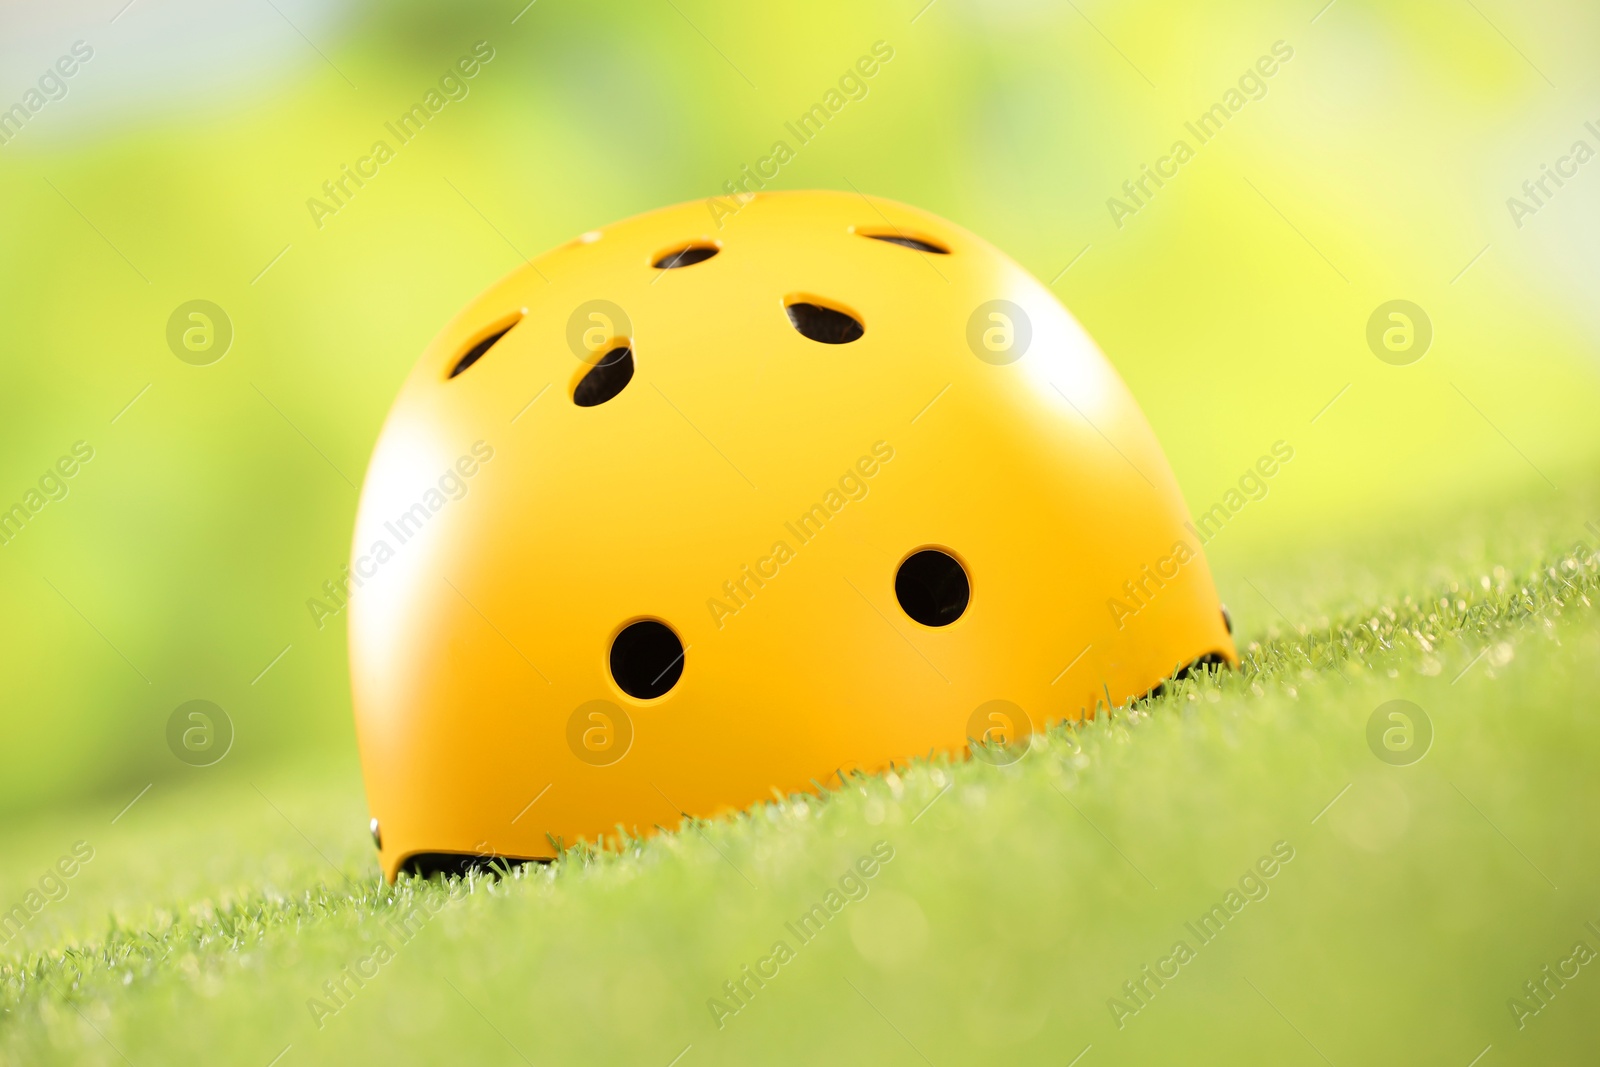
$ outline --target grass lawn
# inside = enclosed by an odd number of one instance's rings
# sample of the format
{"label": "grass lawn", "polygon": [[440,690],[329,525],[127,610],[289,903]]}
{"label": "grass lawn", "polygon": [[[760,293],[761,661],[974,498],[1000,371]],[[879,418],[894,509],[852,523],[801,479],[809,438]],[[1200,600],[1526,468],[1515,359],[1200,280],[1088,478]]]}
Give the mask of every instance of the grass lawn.
{"label": "grass lawn", "polygon": [[[1158,700],[1050,732],[1017,764],[937,759],[891,774],[830,781],[826,795],[786,797],[742,815],[524,870],[503,881],[380,883],[366,836],[355,760],[288,768],[242,767],[160,781],[129,808],[127,796],[5,829],[0,909],[23,905],[44,879],[55,893],[0,950],[0,1061],[19,1064],[634,1063],[1081,1064],[1215,1063],[1500,1065],[1578,1063],[1600,1043],[1600,614],[1600,559],[1573,549],[1600,508],[1512,500],[1388,541],[1218,572],[1248,650],[1244,671],[1184,684]],[[1422,708],[1433,734],[1424,759],[1387,763],[1369,747],[1369,719],[1397,698]],[[45,877],[63,856],[72,878]]]}

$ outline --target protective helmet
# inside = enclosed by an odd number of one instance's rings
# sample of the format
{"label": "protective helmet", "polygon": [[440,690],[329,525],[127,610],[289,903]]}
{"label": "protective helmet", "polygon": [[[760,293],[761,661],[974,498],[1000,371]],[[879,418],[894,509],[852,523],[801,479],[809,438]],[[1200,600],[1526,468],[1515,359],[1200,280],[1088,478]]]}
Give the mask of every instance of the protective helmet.
{"label": "protective helmet", "polygon": [[853,769],[871,771],[937,750],[1022,751],[1033,730],[1147,693],[1187,665],[1238,658],[1198,539],[1157,439],[1119,376],[1048,289],[988,243],[943,219],[900,204],[833,192],[790,192],[667,207],[590,233],[521,266],[472,302],[428,347],[401,390],[371,458],[354,537],[349,645],[359,747],[384,873],[437,870],[482,857],[550,859],[564,846],[737,809]]}

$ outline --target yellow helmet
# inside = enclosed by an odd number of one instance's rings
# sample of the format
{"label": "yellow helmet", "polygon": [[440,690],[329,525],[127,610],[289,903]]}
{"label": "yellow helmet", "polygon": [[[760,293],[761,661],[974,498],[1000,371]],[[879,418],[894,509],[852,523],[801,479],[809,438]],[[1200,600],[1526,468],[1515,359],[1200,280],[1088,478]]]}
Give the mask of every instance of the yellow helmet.
{"label": "yellow helmet", "polygon": [[1020,754],[1033,730],[1144,694],[1189,664],[1237,660],[1209,569],[1160,445],[1122,380],[1050,291],[990,244],[943,219],[899,204],[833,192],[790,192],[664,208],[585,235],[518,268],[471,303],[423,352],[383,428],[363,488],[351,565],[350,652],[358,742],[384,872],[441,870],[484,857],[553,858],[563,845],[715,815],[846,772],[989,741],[979,752]]}

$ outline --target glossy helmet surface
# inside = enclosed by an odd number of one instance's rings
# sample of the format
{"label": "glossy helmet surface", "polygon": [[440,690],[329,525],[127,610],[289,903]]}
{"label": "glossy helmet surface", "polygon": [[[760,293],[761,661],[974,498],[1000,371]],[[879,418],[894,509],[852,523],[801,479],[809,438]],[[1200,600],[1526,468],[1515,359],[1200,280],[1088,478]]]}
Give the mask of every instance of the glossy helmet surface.
{"label": "glossy helmet surface", "polygon": [[1046,287],[981,238],[920,210],[848,193],[761,193],[717,219],[701,200],[649,213],[581,237],[520,267],[468,305],[422,354],[385,423],[363,489],[353,549],[350,649],[359,746],[385,874],[449,864],[450,857],[553,858],[559,846],[740,808],[851,768],[870,770],[977,740],[1020,742],[1031,730],[1145,693],[1196,660],[1237,660],[1206,561],[1163,451],[1129,391],[1086,333]]}

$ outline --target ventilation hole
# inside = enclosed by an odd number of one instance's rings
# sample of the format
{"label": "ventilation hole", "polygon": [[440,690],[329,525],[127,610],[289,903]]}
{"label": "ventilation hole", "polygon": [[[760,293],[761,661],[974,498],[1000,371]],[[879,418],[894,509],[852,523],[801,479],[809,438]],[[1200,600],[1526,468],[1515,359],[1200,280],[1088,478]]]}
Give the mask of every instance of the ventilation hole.
{"label": "ventilation hole", "polygon": [[435,852],[413,854],[402,861],[399,869],[401,874],[407,874],[426,880],[440,874],[447,878],[464,877],[473,872],[497,878],[508,872],[512,866],[520,867],[530,863],[547,863],[551,861],[489,855]]}
{"label": "ventilation hole", "polygon": [[720,249],[713,245],[691,244],[658,258],[653,265],[657,268],[665,270],[691,266],[712,258],[719,253]]}
{"label": "ventilation hole", "polygon": [[921,252],[944,255],[949,254],[949,250],[945,248],[927,241],[898,234],[862,234],[868,238],[893,244]]}
{"label": "ventilation hole", "polygon": [[631,347],[621,346],[611,350],[585,374],[574,389],[573,400],[577,406],[592,407],[604,403],[617,396],[632,379],[634,372],[634,362]]}
{"label": "ventilation hole", "polygon": [[452,379],[461,374],[476,362],[516,324],[512,323],[479,341],[460,357],[448,377]]}
{"label": "ventilation hole", "polygon": [[796,330],[809,339],[826,344],[842,344],[852,342],[863,336],[864,328],[860,322],[848,314],[807,302],[798,302],[787,305],[786,309],[789,319]]}
{"label": "ventilation hole", "polygon": [[1233,635],[1233,621],[1230,613],[1225,604],[1220,607],[1222,620],[1229,635]]}
{"label": "ventilation hole", "polygon": [[682,675],[685,651],[677,635],[667,625],[655,620],[642,620],[626,627],[613,641],[609,658],[610,670],[619,687],[630,696],[642,700],[654,699],[670,691]]}
{"label": "ventilation hole", "polygon": [[966,573],[958,561],[944,552],[932,548],[915,553],[902,563],[896,575],[895,588],[897,598],[904,611],[917,622],[932,627],[944,626],[954,622],[963,614],[970,600],[970,586]]}

